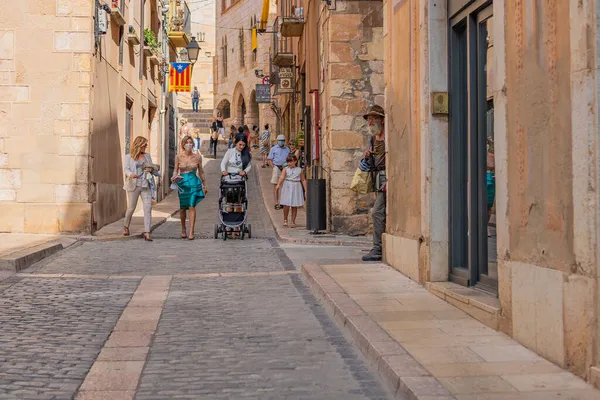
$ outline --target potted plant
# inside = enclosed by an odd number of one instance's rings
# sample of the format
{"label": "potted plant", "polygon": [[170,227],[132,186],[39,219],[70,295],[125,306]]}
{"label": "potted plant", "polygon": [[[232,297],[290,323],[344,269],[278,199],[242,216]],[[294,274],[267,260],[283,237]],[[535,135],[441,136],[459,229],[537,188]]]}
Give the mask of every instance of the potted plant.
{"label": "potted plant", "polygon": [[144,28],[144,52],[146,56],[152,56],[153,52],[155,54],[160,47],[160,43],[157,40],[155,33],[149,28]]}
{"label": "potted plant", "polygon": [[130,44],[139,45],[140,43],[139,39],[134,27],[131,25],[129,25],[128,32],[128,40]]}

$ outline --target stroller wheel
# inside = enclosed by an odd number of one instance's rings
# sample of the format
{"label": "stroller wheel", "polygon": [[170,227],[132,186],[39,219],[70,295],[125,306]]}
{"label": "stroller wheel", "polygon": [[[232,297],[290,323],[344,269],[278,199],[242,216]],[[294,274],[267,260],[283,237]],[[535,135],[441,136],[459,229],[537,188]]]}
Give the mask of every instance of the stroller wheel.
{"label": "stroller wheel", "polygon": [[217,239],[219,234],[219,225],[217,224],[215,224],[214,229],[214,238]]}
{"label": "stroller wheel", "polygon": [[227,239],[227,235],[228,233],[226,229],[223,229],[222,236],[223,241],[226,241]]}
{"label": "stroller wheel", "polygon": [[248,237],[248,238],[252,238],[252,233],[251,224],[249,224],[246,226],[246,230]]}
{"label": "stroller wheel", "polygon": [[240,240],[244,240],[245,234],[245,226],[242,225],[240,228],[239,234],[240,236]]}

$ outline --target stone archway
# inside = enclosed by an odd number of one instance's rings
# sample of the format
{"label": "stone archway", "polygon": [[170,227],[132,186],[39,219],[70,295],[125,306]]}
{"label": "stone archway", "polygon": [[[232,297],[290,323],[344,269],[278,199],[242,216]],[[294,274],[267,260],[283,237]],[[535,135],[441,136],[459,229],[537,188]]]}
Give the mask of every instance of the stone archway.
{"label": "stone archway", "polygon": [[246,101],[244,95],[244,91],[241,82],[238,82],[235,88],[233,96],[233,106],[234,112],[233,117],[235,126],[240,126],[245,124],[247,108],[246,107]]}
{"label": "stone archway", "polygon": [[228,99],[222,99],[218,104],[216,108],[216,111],[221,113],[222,116],[224,120],[231,118],[231,105]]}
{"label": "stone archway", "polygon": [[259,119],[259,106],[256,100],[256,92],[253,90],[250,95],[249,108],[249,112],[247,116],[247,123],[251,128],[253,124],[254,125],[258,126],[260,130]]}

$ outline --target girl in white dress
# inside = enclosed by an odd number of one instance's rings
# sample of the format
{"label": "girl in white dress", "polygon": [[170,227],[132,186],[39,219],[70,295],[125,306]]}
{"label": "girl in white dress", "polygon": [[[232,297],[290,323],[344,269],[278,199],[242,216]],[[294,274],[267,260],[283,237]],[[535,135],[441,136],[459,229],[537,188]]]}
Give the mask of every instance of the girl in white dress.
{"label": "girl in white dress", "polygon": [[298,160],[295,155],[290,155],[286,158],[287,166],[283,170],[276,188],[278,192],[281,188],[280,197],[280,203],[284,208],[284,226],[288,226],[288,219],[290,207],[292,211],[292,219],[290,227],[295,229],[296,223],[295,225],[298,207],[302,207],[306,198],[306,180],[303,172],[301,168],[297,166]]}

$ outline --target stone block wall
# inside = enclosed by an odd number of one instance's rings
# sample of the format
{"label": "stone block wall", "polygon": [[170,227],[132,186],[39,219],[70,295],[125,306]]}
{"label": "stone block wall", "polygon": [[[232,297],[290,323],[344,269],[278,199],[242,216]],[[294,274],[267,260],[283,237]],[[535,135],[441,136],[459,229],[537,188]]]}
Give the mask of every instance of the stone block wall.
{"label": "stone block wall", "polygon": [[92,33],[92,1],[26,0],[15,6],[4,7],[0,17],[0,232],[52,233],[89,231],[91,215],[88,190],[88,143],[90,108]]}
{"label": "stone block wall", "polygon": [[381,1],[352,1],[337,1],[335,11],[327,11],[324,7],[322,12],[327,16],[321,19],[323,23],[319,28],[322,48],[321,65],[322,76],[320,87],[323,146],[323,165],[328,172],[329,214],[330,227],[332,231],[355,235],[366,234],[371,230],[370,213],[374,198],[372,194],[360,196],[349,189],[355,171],[369,142],[366,130],[366,122],[362,117],[368,107],[373,104],[384,105],[384,92],[385,86],[383,52],[383,5]]}

